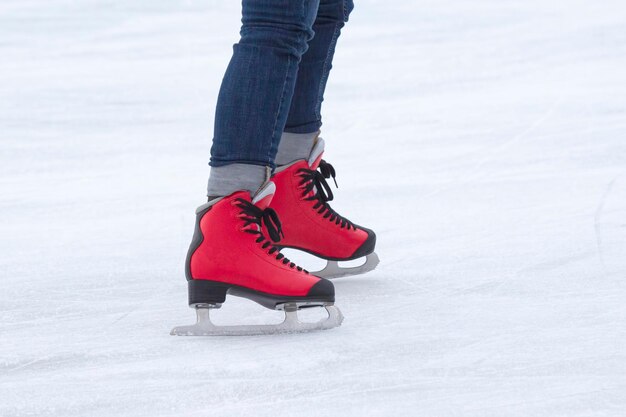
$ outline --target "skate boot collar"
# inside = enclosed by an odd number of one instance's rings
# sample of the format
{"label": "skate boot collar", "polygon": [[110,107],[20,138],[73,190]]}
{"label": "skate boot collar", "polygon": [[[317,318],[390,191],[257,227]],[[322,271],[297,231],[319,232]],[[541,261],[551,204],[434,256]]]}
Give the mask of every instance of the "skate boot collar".
{"label": "skate boot collar", "polygon": [[212,206],[223,200],[226,197],[219,197],[209,200],[208,202],[201,205],[197,207],[195,213],[199,214],[207,209]]}
{"label": "skate boot collar", "polygon": [[195,213],[199,214],[205,211],[210,207],[215,205],[223,201],[235,198],[235,196],[249,200],[251,200],[250,193],[246,190],[240,190],[234,192],[227,196],[223,196],[211,199],[211,200],[197,207]]}
{"label": "skate boot collar", "polygon": [[252,198],[252,204],[253,204],[262,209],[267,208],[270,204],[276,190],[275,184],[271,181],[267,181],[256,193]]}
{"label": "skate boot collar", "polygon": [[322,137],[318,137],[315,144],[312,149],[307,162],[310,167],[310,169],[315,170],[319,165],[323,155],[325,147],[325,143]]}

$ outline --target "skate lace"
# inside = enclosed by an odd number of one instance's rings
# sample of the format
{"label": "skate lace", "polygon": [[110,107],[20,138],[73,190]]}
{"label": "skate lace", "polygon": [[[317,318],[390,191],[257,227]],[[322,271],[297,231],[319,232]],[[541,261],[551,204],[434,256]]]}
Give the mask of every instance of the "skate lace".
{"label": "skate lace", "polygon": [[[334,196],[330,187],[326,179],[332,178],[337,189],[336,173],[334,167],[329,163],[321,159],[318,170],[314,170],[302,168],[297,171],[302,179],[300,184],[306,201],[315,201],[314,209],[325,218],[334,223],[342,228],[352,229],[356,230],[356,226],[346,218],[340,215],[331,208],[328,202],[333,200]],[[314,191],[316,192],[309,196]]]}
{"label": "skate lace", "polygon": [[[275,259],[292,268],[295,268],[308,274],[309,272],[288,259],[280,251],[280,249],[273,245],[272,242],[279,242],[284,236],[281,223],[276,211],[271,208],[262,209],[244,199],[238,198],[236,205],[241,209],[242,219],[244,222],[244,232],[257,235],[256,242],[260,244],[262,248],[267,250],[269,255],[275,255]],[[262,232],[262,224],[267,230],[271,241],[266,238]],[[254,225],[256,227],[248,227]]]}

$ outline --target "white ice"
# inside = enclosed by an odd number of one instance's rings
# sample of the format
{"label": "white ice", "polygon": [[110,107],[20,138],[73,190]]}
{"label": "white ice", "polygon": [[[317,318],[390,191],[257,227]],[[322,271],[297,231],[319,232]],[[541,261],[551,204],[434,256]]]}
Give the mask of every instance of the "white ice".
{"label": "white ice", "polygon": [[[0,417],[221,416],[626,416],[626,4],[621,0],[423,0],[360,0],[341,38],[325,102],[326,158],[337,168],[339,187],[333,208],[378,232],[379,269],[365,276],[336,280],[337,302],[346,317],[342,328],[310,334],[233,338],[189,338],[169,336],[171,327],[194,322],[194,312],[187,308],[183,261],[192,234],[195,207],[203,203],[215,98],[238,31],[240,2],[209,0],[1,0],[0,19]],[[282,315],[241,299],[230,299],[215,316],[221,324],[277,322]],[[296,256],[303,264],[319,266],[306,257]]]}

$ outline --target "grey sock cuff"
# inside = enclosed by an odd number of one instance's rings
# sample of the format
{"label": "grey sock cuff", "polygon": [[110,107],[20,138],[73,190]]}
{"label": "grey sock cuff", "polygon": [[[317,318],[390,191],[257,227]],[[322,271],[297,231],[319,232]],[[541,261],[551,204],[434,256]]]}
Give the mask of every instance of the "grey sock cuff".
{"label": "grey sock cuff", "polygon": [[319,134],[319,131],[316,132],[300,134],[284,132],[283,131],[275,160],[276,166],[285,165],[300,159],[304,159],[308,158],[314,143]]}
{"label": "grey sock cuff", "polygon": [[227,165],[218,167],[211,167],[207,190],[207,196],[211,197],[222,196],[226,196],[236,191],[243,190],[249,191],[252,195],[256,193],[267,180],[269,178],[270,168],[265,166],[237,163]]}

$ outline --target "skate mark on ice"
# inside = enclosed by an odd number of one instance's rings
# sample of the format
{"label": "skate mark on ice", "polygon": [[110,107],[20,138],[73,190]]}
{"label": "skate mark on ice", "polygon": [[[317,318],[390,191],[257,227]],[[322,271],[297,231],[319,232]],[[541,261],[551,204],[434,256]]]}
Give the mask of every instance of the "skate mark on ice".
{"label": "skate mark on ice", "polygon": [[499,152],[518,142],[541,125],[552,117],[558,107],[564,100],[566,94],[562,94],[556,98],[540,116],[525,129],[521,132],[497,146],[492,148],[489,148],[483,153],[490,154],[479,161],[466,173],[430,192],[422,195],[420,199],[429,198],[457,186],[466,185],[478,179],[482,176],[481,171],[485,164],[491,161],[497,156]]}
{"label": "skate mark on ice", "polygon": [[607,390],[599,389],[597,390],[586,390],[568,394],[556,395],[550,395],[549,397],[540,399],[519,401],[515,402],[510,402],[503,404],[470,408],[465,408],[464,411],[471,411],[492,410],[504,408],[508,411],[511,409],[527,406],[531,404],[542,404],[555,401],[556,400],[572,399],[587,395],[592,395],[603,394]]}
{"label": "skate mark on ice", "polygon": [[605,190],[601,197],[594,214],[594,230],[596,239],[597,253],[605,276],[608,274],[603,247],[603,243],[602,232],[600,228],[600,221],[607,201],[609,196],[612,192],[615,184],[618,178],[623,175],[623,171],[617,175],[606,185]]}
{"label": "skate mark on ice", "polygon": [[86,360],[95,361],[107,356],[93,355],[83,352],[71,352],[69,353],[58,353],[42,355],[26,361],[17,361],[17,363],[0,366],[0,370],[5,369],[4,373],[6,374],[35,367],[35,371],[55,369],[60,369],[68,366],[72,366],[83,363]]}
{"label": "skate mark on ice", "polygon": [[20,365],[17,365],[16,367],[6,370],[6,374],[25,369],[39,362],[46,361],[44,360],[49,359],[49,357],[45,356],[46,357],[41,357],[30,361]]}
{"label": "skate mark on ice", "polygon": [[[127,311],[121,314],[115,319],[106,326],[107,332],[113,325],[117,324],[126,318],[130,315],[138,311],[142,308],[147,304],[155,305],[154,301],[165,294],[172,294],[176,293],[177,284],[175,288],[173,285],[171,290],[158,292],[151,296],[143,299],[137,303],[131,308]],[[151,311],[155,311],[152,308]]]}
{"label": "skate mark on ice", "polygon": [[[485,164],[491,161],[496,157],[498,152],[505,149],[518,142],[545,122],[551,118],[555,111],[564,99],[565,95],[563,94],[554,100],[544,113],[537,118],[531,125],[510,139],[492,149],[490,156],[487,156],[478,162],[470,172],[475,174],[479,172]],[[481,176],[476,174],[474,177],[470,177],[464,182],[462,184],[468,183]]]}
{"label": "skate mark on ice", "polygon": [[[375,393],[392,391],[393,392],[399,389],[410,389],[414,391],[419,388],[425,386],[428,382],[420,381],[413,381],[409,382],[384,384],[380,386],[349,390],[341,389],[341,390],[331,387],[330,391],[314,394],[307,392],[306,397],[306,401],[320,400],[332,398],[341,398],[350,397],[354,395]],[[274,399],[247,403],[239,403],[230,405],[229,409],[237,410],[250,408],[259,409],[260,407],[275,406],[279,404],[302,403],[302,397],[298,394],[291,395],[291,398]]]}
{"label": "skate mark on ice", "polygon": [[507,284],[518,279],[521,276],[529,272],[534,272],[543,271],[562,268],[563,266],[590,258],[594,256],[595,252],[590,250],[552,260],[536,263],[532,265],[523,267],[509,274],[503,279],[497,283],[489,293],[489,295],[496,295],[499,290]]}

